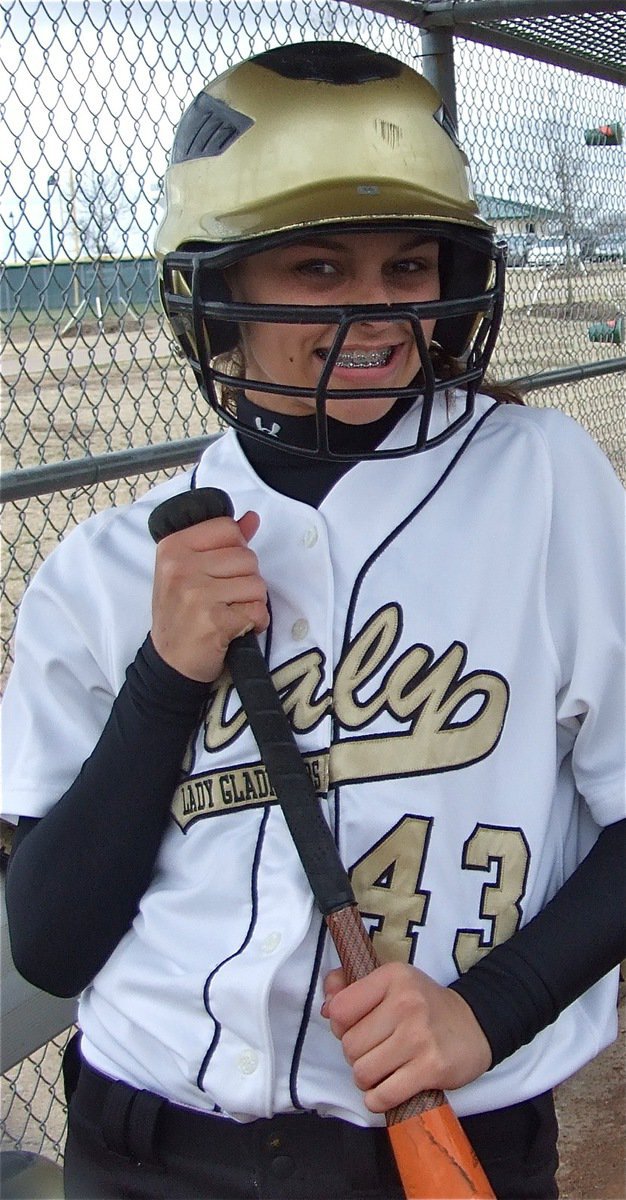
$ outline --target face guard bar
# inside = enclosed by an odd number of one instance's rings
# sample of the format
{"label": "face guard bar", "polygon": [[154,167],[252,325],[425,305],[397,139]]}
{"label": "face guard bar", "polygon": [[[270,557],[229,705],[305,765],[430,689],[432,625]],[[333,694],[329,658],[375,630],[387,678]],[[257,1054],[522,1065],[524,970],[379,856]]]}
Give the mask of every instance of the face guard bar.
{"label": "face guard bar", "polygon": [[[329,306],[240,303],[211,297],[225,291],[223,282],[216,289],[216,273],[242,257],[241,247],[216,250],[194,250],[171,252],[163,260],[162,299],[174,332],[193,369],[201,389],[219,416],[228,424],[265,443],[271,435],[242,423],[237,416],[236,393],[248,391],[310,400],[316,416],[316,445],[306,448],[288,441],[271,439],[274,446],[303,456],[338,461],[403,457],[440,444],[471,419],[476,394],[496,341],[502,314],[504,294],[504,257],[500,246],[491,246],[494,266],[492,285],[471,296],[410,304]],[[239,324],[260,323],[336,325],[337,329],[316,387],[312,388],[256,380],[228,372],[216,357],[214,345],[227,343]],[[366,321],[404,323],[412,329],[422,368],[406,387],[337,389],[327,386],[351,326]],[[386,397],[422,403],[415,408],[414,434],[405,446],[352,454],[334,450],[330,444],[327,405],[329,400],[378,399]],[[452,378],[439,379],[423,333],[422,320],[444,321],[462,319],[473,328],[468,351]],[[438,432],[428,436],[436,398],[445,404],[445,393],[452,389],[465,391],[462,410]]]}

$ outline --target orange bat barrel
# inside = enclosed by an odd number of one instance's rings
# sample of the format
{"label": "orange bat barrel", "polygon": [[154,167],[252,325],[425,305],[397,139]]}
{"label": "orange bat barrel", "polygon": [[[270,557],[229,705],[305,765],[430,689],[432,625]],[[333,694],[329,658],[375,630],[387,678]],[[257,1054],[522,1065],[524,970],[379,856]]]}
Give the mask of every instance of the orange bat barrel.
{"label": "orange bat barrel", "polygon": [[401,1181],[408,1200],[490,1200],[495,1196],[488,1180],[458,1121],[448,1103],[440,1105],[388,1127],[388,1132]]}

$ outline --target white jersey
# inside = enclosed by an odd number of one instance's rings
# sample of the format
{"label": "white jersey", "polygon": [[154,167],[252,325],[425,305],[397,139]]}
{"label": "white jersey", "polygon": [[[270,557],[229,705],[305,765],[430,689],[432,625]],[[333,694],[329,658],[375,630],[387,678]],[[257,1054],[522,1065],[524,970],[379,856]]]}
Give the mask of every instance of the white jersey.
{"label": "white jersey", "polygon": [[[576,423],[556,412],[502,405],[480,397],[473,421],[439,446],[407,459],[360,462],[341,477],[317,509],[276,493],[257,478],[231,430],[206,450],[194,481],[229,491],[238,517],[253,508],[262,519],[253,543],[269,592],[271,626],[262,643],[381,958],[411,961],[445,985],[541,910],[592,846],[600,827],[624,817],[623,707],[623,509],[621,489],[605,458]],[[79,1003],[84,1055],[95,1068],[193,1108],[222,1112],[242,1121],[305,1108],[368,1125],[383,1122],[366,1110],[337,1041],[320,1013],[323,977],[337,963],[237,696],[224,677],[215,688],[201,729],[191,743],[155,867],[136,919]],[[128,507],[99,515],[75,530],[44,564],[24,601],[5,715],[6,809],[39,817],[66,791],[97,741],[129,665],[150,628],[155,549],[147,531],[148,514],[166,496],[190,487],[192,474],[181,474]],[[571,1074],[612,1040],[616,1031],[616,973],[610,973],[533,1040],[491,1071],[448,1097],[460,1116],[534,1097]],[[388,442],[402,442],[402,421]]]}

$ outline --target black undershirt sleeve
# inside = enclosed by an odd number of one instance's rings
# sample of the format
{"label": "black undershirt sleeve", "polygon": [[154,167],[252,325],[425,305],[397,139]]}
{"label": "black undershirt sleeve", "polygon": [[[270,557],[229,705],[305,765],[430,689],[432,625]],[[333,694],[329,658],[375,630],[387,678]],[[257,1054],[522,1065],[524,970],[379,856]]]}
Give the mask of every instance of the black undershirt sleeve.
{"label": "black undershirt sleeve", "polygon": [[491,1046],[493,1067],[513,1053],[556,1019],[561,1012],[626,957],[626,819],[604,828],[591,851],[543,910],[508,940],[495,948],[450,986],[462,996],[471,1007]]}
{"label": "black undershirt sleeve", "polygon": [[[31,983],[55,995],[75,996],[102,967],[132,923],[142,895],[150,881],[189,736],[199,721],[208,686],[182,677],[160,659],[148,638],[130,669],[99,742],[75,782],[44,819],[21,818],[10,861],[6,893],[13,955],[18,969]],[[626,819],[604,829],[592,850],[544,910],[450,985],[470,1005],[492,1048],[494,1066],[527,1042],[626,955],[625,851]],[[67,862],[67,846],[72,846],[72,862]]]}
{"label": "black undershirt sleeve", "polygon": [[98,743],[73,784],[46,816],[38,820],[21,817],[14,839],[6,880],[6,903],[13,958],[18,971],[32,984],[57,996],[74,996],[92,980],[130,927],[151,877],[190,735],[197,726],[210,686],[182,676],[160,658],[148,637],[130,667]]}

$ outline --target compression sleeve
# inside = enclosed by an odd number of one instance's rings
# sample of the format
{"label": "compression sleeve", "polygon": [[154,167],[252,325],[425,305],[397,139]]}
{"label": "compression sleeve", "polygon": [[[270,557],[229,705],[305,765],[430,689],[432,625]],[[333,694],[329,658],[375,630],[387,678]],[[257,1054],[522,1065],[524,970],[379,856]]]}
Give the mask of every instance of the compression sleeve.
{"label": "compression sleeve", "polygon": [[507,941],[496,947],[449,986],[463,997],[472,1009],[492,1049],[492,1067],[513,1053],[556,1019],[563,1010],[626,957],[626,872],[626,819],[604,828],[591,851],[544,909]]}
{"label": "compression sleeve", "polygon": [[74,996],[92,980],[131,925],[152,874],[189,737],[198,724],[209,685],[183,677],[160,658],[148,637],[129,668],[99,741],[71,787],[43,818],[20,820],[7,872],[6,901],[12,952],[17,970],[32,984],[57,996]]}

